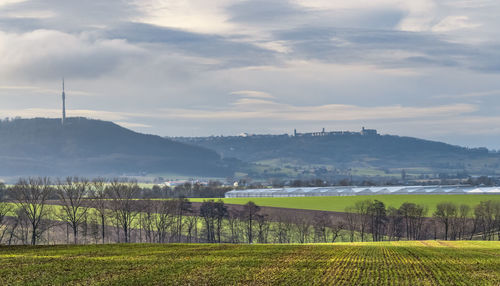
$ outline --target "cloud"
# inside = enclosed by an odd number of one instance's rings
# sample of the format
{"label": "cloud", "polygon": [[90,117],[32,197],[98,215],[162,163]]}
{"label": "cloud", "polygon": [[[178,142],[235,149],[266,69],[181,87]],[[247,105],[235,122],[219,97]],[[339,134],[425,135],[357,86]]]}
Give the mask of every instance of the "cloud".
{"label": "cloud", "polygon": [[202,0],[164,0],[140,1],[138,0],[133,2],[144,15],[134,18],[134,21],[165,27],[183,29],[188,31],[213,34],[223,34],[236,31],[238,29],[228,21],[229,16],[225,12],[224,7],[232,2],[229,0],[216,0],[207,2]]}
{"label": "cloud", "polygon": [[0,58],[2,62],[0,69],[0,74],[5,77],[22,76],[29,78],[59,78],[64,75],[74,77],[86,77],[95,78],[116,68],[122,60],[140,56],[142,52],[140,48],[130,45],[125,40],[111,39],[95,39],[90,35],[86,34],[74,35],[51,30],[37,30],[21,34],[0,32]]}
{"label": "cloud", "polygon": [[186,55],[193,55],[203,57],[207,60],[215,58],[222,67],[247,66],[266,64],[276,62],[273,49],[261,44],[254,44],[224,36],[192,32],[179,29],[140,23],[127,23],[115,27],[105,32],[108,37],[113,38],[127,39],[130,42],[141,44],[157,44],[163,52],[168,51]]}
{"label": "cloud", "polygon": [[19,3],[25,2],[27,0],[2,0],[0,3],[0,9],[2,6],[6,6],[14,4]]}
{"label": "cloud", "polygon": [[[395,133],[419,136],[438,130],[434,135],[486,130],[479,126],[498,114],[500,58],[499,2],[492,0],[459,1],[437,0],[353,0],[349,1],[331,0],[218,0],[209,2],[198,0],[125,0],[91,1],[41,0],[19,1],[3,0],[0,5],[0,116],[60,116],[60,77],[68,77],[68,106],[70,114],[117,121],[136,129],[147,128],[148,133],[176,135],[197,135],[275,132],[297,128],[315,130],[319,124],[343,129],[369,125]],[[472,130],[460,130],[463,125]],[[440,128],[432,129],[433,122]]]}
{"label": "cloud", "polygon": [[45,19],[52,18],[56,16],[56,13],[52,11],[48,10],[25,10],[27,11],[18,12],[20,11],[12,12],[8,12],[4,14],[5,17],[10,18],[14,18],[14,19],[18,18],[39,19]]}
{"label": "cloud", "polygon": [[446,32],[463,29],[468,29],[477,28],[481,26],[481,24],[475,23],[471,23],[469,17],[465,16],[448,16],[432,27],[432,31],[437,32]]}
{"label": "cloud", "polygon": [[266,92],[249,90],[242,90],[240,91],[235,91],[231,92],[232,95],[236,95],[244,97],[259,98],[264,98],[271,99],[275,97]]}
{"label": "cloud", "polygon": [[334,104],[330,104],[314,106],[296,106],[259,98],[241,98],[231,104],[232,108],[213,110],[183,109],[164,109],[166,117],[173,118],[212,120],[243,119],[267,119],[297,121],[344,121],[367,120],[402,119],[438,117],[444,117],[454,115],[465,114],[477,111],[477,106],[469,104],[455,104],[439,106],[425,107],[412,107],[397,105],[388,106],[366,107],[350,105]]}
{"label": "cloud", "polygon": [[[56,94],[61,92],[61,90],[47,88],[35,86],[0,86],[0,91],[17,91],[41,94]],[[72,89],[71,92],[72,95],[85,96],[91,96],[95,94],[85,91],[83,91]]]}

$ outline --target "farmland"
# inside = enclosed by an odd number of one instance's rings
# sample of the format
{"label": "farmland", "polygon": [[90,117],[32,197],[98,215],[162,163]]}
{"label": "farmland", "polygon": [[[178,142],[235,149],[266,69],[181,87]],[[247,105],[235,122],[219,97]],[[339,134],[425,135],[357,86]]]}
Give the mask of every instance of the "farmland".
{"label": "farmland", "polygon": [[[357,201],[370,200],[377,200],[381,201],[387,206],[397,207],[406,202],[410,202],[427,206],[431,215],[435,209],[437,204],[443,202],[452,202],[458,204],[466,204],[473,207],[482,201],[492,200],[493,201],[500,201],[500,195],[369,195],[365,196],[346,196],[324,197],[295,197],[273,198],[227,198],[221,199],[228,204],[244,204],[251,200],[260,206],[298,209],[315,210],[343,212],[346,207],[354,205]],[[207,199],[189,199],[194,202],[201,202]]]}
{"label": "farmland", "polygon": [[17,246],[0,248],[0,285],[16,285],[81,284],[142,285],[166,284],[175,285],[196,285],[205,284],[226,285],[243,284],[262,285],[266,284],[297,285],[309,284],[382,285],[392,284],[405,285],[500,285],[500,242],[478,242],[412,241],[403,242],[315,244],[305,245],[242,245],[196,244],[133,244],[59,246]]}

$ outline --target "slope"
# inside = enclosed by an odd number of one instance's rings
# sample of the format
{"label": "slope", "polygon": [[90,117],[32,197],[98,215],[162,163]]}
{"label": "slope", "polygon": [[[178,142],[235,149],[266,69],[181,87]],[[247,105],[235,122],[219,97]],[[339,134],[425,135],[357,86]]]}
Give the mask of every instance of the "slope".
{"label": "slope", "polygon": [[141,134],[122,127],[110,122],[80,118],[68,118],[63,127],[59,119],[54,119],[34,118],[36,119],[19,119],[0,122],[0,171],[2,175],[58,175],[91,174],[96,175],[129,173],[140,174],[155,172],[160,173],[171,173],[191,175],[204,175],[211,176],[232,174],[233,161],[225,161],[215,152],[202,147],[192,146],[163,138],[158,136]]}

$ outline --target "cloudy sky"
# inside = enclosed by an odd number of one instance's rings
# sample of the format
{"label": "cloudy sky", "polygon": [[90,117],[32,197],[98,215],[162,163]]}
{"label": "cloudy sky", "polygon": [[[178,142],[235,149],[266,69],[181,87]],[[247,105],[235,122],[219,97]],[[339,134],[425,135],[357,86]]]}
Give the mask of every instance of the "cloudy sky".
{"label": "cloudy sky", "polygon": [[138,131],[168,136],[233,135],[243,132],[276,134],[317,130],[357,130],[364,126],[378,129],[382,133],[405,135],[444,141],[465,146],[485,146],[500,150],[500,0],[482,0],[239,0],[114,0],[100,1],[54,0],[0,0],[0,117],[56,117],[60,115],[61,76],[66,78],[68,115],[111,120]]}

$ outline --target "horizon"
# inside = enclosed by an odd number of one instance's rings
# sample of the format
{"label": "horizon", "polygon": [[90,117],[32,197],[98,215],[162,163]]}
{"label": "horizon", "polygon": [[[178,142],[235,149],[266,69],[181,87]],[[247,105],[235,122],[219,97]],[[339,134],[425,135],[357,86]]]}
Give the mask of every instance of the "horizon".
{"label": "horizon", "polygon": [[[111,120],[107,120],[96,118],[76,116],[71,117],[66,117],[66,120],[74,118],[83,118],[89,120],[98,120],[107,122],[111,122],[119,126],[130,130],[136,132],[144,134],[153,135],[159,136],[163,138],[193,138],[200,137],[198,138],[219,137],[245,137],[241,134],[246,134],[247,136],[270,135],[268,136],[287,135],[293,137],[293,129],[291,133],[286,132],[276,133],[250,133],[242,131],[236,134],[218,134],[187,136],[165,135],[150,133],[125,126],[117,122]],[[378,135],[385,136],[383,135],[391,136],[410,137],[418,139],[433,141],[439,142],[455,146],[463,147],[473,149],[486,148],[490,151],[500,151],[500,149],[489,148],[485,146],[471,146],[461,145],[456,143],[437,140],[430,139],[419,137],[388,133],[380,132],[380,130],[376,129]],[[321,127],[316,130],[297,130],[297,133],[310,133],[321,132],[322,128],[326,132],[344,131],[347,132],[357,132],[361,131],[363,127],[367,129],[374,129],[366,126],[361,126],[358,130],[348,129],[331,130],[326,128]],[[33,117],[29,118],[19,117],[7,117],[9,118],[0,119],[0,121],[5,119],[14,120],[20,119],[25,120],[36,119],[40,119],[61,120],[61,118],[53,117]]]}
{"label": "horizon", "polygon": [[277,134],[285,130],[315,130],[320,126],[330,130],[357,130],[359,126],[369,126],[384,133],[415,137],[472,147],[500,148],[500,83],[500,45],[497,14],[500,10],[500,2],[490,0],[470,1],[421,0],[408,2],[396,0],[358,1],[305,1],[299,0],[247,1],[219,1],[209,4],[195,0],[166,2],[158,0],[148,3],[132,0],[105,2],[84,1],[80,3],[32,0],[8,0],[0,3],[0,57],[4,59],[0,72],[0,116],[5,117],[59,116],[61,103],[60,78],[66,78],[67,116],[84,116],[113,121],[139,132],[173,136],[207,136],[214,134],[262,133]]}

